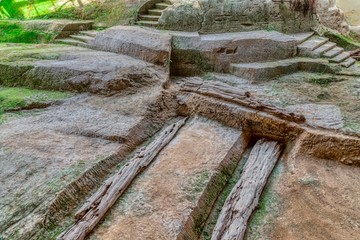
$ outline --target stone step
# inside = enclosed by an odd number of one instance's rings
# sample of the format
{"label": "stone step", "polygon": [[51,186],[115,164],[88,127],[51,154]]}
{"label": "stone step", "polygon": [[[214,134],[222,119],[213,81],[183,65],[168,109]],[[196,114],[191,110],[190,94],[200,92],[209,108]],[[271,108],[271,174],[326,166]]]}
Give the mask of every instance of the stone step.
{"label": "stone step", "polygon": [[156,3],[155,6],[156,9],[164,10],[165,9],[170,6],[171,6],[171,5],[164,3]]}
{"label": "stone step", "polygon": [[325,52],[326,52],[334,48],[335,46],[336,48],[336,43],[330,42],[328,42],[323,45],[317,48],[313,51],[315,55],[320,56]]}
{"label": "stone step", "polygon": [[348,68],[356,63],[356,60],[354,58],[350,57],[349,58],[342,62],[341,65],[342,66],[346,68]]}
{"label": "stone step", "polygon": [[100,31],[93,30],[89,30],[87,31],[80,31],[79,34],[82,35],[93,37],[95,37],[99,32]]}
{"label": "stone step", "polygon": [[91,43],[94,39],[94,37],[92,37],[85,35],[70,35],[70,38],[86,43]]}
{"label": "stone step", "polygon": [[342,53],[330,59],[329,58],[329,62],[334,63],[339,63],[344,61],[350,57],[350,53],[346,52],[342,52]]}
{"label": "stone step", "polygon": [[298,45],[299,55],[301,56],[305,56],[312,55],[312,51],[313,51],[323,45],[328,42],[328,38],[321,37],[317,36],[313,36],[313,37]]}
{"label": "stone step", "polygon": [[161,16],[162,12],[162,10],[156,9],[149,9],[148,12],[149,15]]}
{"label": "stone step", "polygon": [[158,24],[158,22],[152,21],[138,21],[137,24],[141,26],[152,27],[156,27]]}
{"label": "stone step", "polygon": [[159,20],[160,16],[152,15],[141,15],[139,16],[140,20],[145,21],[153,21],[157,22]]}
{"label": "stone step", "polygon": [[230,73],[236,76],[246,79],[254,81],[264,81],[271,80],[282,75],[290,74],[298,71],[298,62],[294,59],[289,59],[287,60],[283,60],[272,62],[257,63],[235,64],[230,64]]}
{"label": "stone step", "polygon": [[332,58],[342,53],[343,51],[344,53],[344,49],[340,47],[336,47],[324,53],[323,56],[327,57],[328,58]]}
{"label": "stone step", "polygon": [[314,35],[314,32],[308,32],[304,33],[300,33],[290,35],[293,36],[298,42],[298,44],[300,44],[304,42],[310,38]]}
{"label": "stone step", "polygon": [[91,47],[86,43],[72,38],[66,38],[62,39],[59,39],[55,41],[57,43],[70,45],[83,47],[87,48]]}

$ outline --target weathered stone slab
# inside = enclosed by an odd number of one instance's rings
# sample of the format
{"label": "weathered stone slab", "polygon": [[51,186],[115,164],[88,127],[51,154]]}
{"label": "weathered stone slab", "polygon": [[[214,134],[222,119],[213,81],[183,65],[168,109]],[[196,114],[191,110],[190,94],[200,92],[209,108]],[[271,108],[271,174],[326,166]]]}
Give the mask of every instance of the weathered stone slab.
{"label": "weathered stone slab", "polygon": [[297,39],[294,37],[277,32],[259,31],[243,32],[217,34],[193,35],[186,34],[184,37],[179,34],[173,35],[173,47],[171,71],[175,74],[180,75],[190,75],[200,71],[208,71],[229,72],[230,63],[245,63],[261,61],[266,61],[282,59],[293,57],[296,51]]}
{"label": "weathered stone slab", "polygon": [[[80,95],[67,100],[61,105],[52,107],[45,111],[29,117],[11,121],[0,126],[0,165],[2,169],[0,176],[1,185],[0,190],[0,232],[10,239],[28,239],[39,230],[39,224],[44,221],[45,213],[59,193],[85,172],[92,171],[92,179],[82,178],[80,183],[85,186],[83,190],[72,189],[71,198],[76,200],[80,196],[93,188],[96,184],[95,180],[99,178],[117,164],[117,160],[100,161],[116,154],[123,154],[120,150],[139,144],[157,131],[161,124],[162,115],[151,117],[153,113],[148,107],[152,104],[157,104],[157,100],[160,95],[160,89],[152,88],[132,95],[107,97]],[[66,201],[69,206],[61,206],[60,212],[72,207],[70,201]],[[103,170],[103,165],[110,169]],[[84,191],[84,193],[79,193],[75,191]],[[135,105],[143,107],[134,108]]]}
{"label": "weathered stone slab", "polygon": [[154,64],[163,65],[169,64],[169,61],[171,53],[171,35],[157,31],[153,31],[135,26],[118,26],[107,29],[96,35],[95,39],[92,45],[94,48],[103,51],[108,51],[129,56],[149,62]]}
{"label": "weathered stone slab", "polygon": [[30,86],[51,89],[67,90],[81,92],[88,92],[102,94],[112,94],[123,91],[128,88],[138,88],[159,84],[167,78],[165,72],[149,63],[127,56],[108,52],[104,52],[81,48],[68,46],[50,45],[17,45],[5,48],[4,53],[0,58],[0,84],[11,86]]}
{"label": "weathered stone slab", "polygon": [[338,106],[325,104],[324,105],[316,104],[303,104],[299,105],[294,105],[286,107],[287,110],[296,112],[304,115],[306,119],[306,123],[314,127],[319,127],[331,129],[341,129],[344,125],[343,121],[343,117],[341,111]]}

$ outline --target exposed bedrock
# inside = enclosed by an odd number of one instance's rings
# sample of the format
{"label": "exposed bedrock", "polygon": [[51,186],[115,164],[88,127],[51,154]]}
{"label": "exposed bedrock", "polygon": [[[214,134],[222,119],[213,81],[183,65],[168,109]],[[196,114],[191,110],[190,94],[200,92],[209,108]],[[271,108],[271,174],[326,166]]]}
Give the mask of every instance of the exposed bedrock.
{"label": "exposed bedrock", "polygon": [[309,31],[311,27],[317,25],[317,19],[312,17],[311,13],[305,14],[301,11],[291,11],[289,1],[253,0],[221,1],[217,0],[201,1],[192,0],[188,1],[175,1],[172,7],[166,8],[158,22],[166,29],[174,30],[208,32],[225,32],[250,31],[264,29],[268,29],[286,32],[300,32]]}
{"label": "exposed bedrock", "polygon": [[177,97],[179,104],[178,113],[182,115],[198,114],[205,117],[216,120],[228,126],[235,128],[241,128],[254,137],[262,137],[275,140],[282,142],[290,142],[300,137],[302,139],[301,149],[302,153],[324,159],[339,161],[351,165],[360,165],[360,140],[359,136],[346,135],[340,131],[338,132],[324,129],[320,130],[316,130],[306,124],[299,124],[280,119],[267,113],[261,112],[237,105],[229,102],[225,102],[215,98],[210,98],[193,93],[189,94],[178,94]]}
{"label": "exposed bedrock", "polygon": [[216,71],[219,72],[229,72],[230,68],[230,64],[254,62],[261,61],[261,62],[275,60],[290,58],[296,54],[296,46],[298,42],[295,37],[276,32],[258,31],[252,32],[244,32],[217,34],[211,34],[201,35],[197,33],[181,33],[173,32],[173,44],[171,71],[172,75],[195,75],[204,72]]}
{"label": "exposed bedrock", "polygon": [[125,239],[196,239],[210,211],[213,204],[226,182],[227,175],[231,175],[248,142],[248,138],[239,130],[227,127],[214,121],[200,117],[194,117],[189,119],[172,141],[163,149],[153,162],[140,177],[136,179],[121,199],[117,203],[103,223],[94,231],[92,236],[105,240],[116,239],[121,236]]}
{"label": "exposed bedrock", "polygon": [[152,64],[128,56],[76,47],[56,45],[16,45],[5,48],[5,52],[0,58],[0,84],[10,86],[24,86],[48,89],[66,90],[80,92],[88,92],[108,95],[123,91],[128,89],[159,85],[167,79],[167,74],[165,70]]}
{"label": "exposed bedrock", "polygon": [[108,174],[138,146],[161,129],[165,122],[174,115],[170,101],[166,101],[162,95],[160,87],[139,90],[137,94],[107,97],[83,94],[72,98],[66,101],[61,105],[51,107],[45,111],[29,117],[16,120],[0,126],[1,136],[0,142],[1,156],[1,166],[6,166],[6,171],[0,173],[2,186],[0,193],[3,197],[0,206],[0,232],[9,239],[29,239],[39,233],[41,229],[61,223],[65,216],[72,212],[89,192],[99,185]]}
{"label": "exposed bedrock", "polygon": [[171,53],[171,40],[172,38],[170,34],[146,29],[134,26],[115,26],[97,34],[94,41],[92,43],[92,47],[97,50],[114,52],[115,53],[127,55],[139,59],[158,65],[169,66]]}

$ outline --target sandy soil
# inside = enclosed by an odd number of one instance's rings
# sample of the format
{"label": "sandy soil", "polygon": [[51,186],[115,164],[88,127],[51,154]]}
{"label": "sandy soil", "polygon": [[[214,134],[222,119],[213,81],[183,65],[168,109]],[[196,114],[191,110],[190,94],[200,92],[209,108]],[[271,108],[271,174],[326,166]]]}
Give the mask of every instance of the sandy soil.
{"label": "sandy soil", "polygon": [[335,161],[318,159],[301,156],[297,156],[286,161],[284,172],[273,189],[279,197],[278,210],[277,216],[273,221],[272,230],[268,233],[263,235],[261,239],[299,239],[348,240],[354,240],[359,239],[360,233],[360,202],[358,201],[360,194],[359,181],[360,183],[360,168],[353,167],[344,165]]}

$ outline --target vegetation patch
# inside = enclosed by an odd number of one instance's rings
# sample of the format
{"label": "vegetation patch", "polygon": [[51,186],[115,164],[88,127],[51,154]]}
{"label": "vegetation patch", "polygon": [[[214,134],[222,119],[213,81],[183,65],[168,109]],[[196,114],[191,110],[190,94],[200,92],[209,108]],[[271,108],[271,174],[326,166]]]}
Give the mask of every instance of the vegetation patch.
{"label": "vegetation patch", "polygon": [[2,123],[7,119],[3,116],[6,112],[20,110],[26,108],[46,106],[52,102],[58,100],[66,98],[72,95],[66,92],[50,91],[39,90],[35,90],[24,88],[16,88],[0,87],[0,123]]}
{"label": "vegetation patch", "polygon": [[4,21],[0,21],[0,42],[24,43],[41,43],[48,42],[52,41],[54,37],[53,33],[44,32],[36,30],[28,30],[24,28],[19,24],[12,22]]}
{"label": "vegetation patch", "polygon": [[241,160],[234,172],[232,176],[226,171],[221,172],[220,181],[221,183],[227,182],[226,186],[225,187],[219,196],[215,203],[211,213],[201,234],[200,240],[210,240],[212,235],[213,230],[216,224],[218,218],[221,212],[221,210],[227,198],[235,185],[240,178],[243,168],[248,158],[247,154]]}
{"label": "vegetation patch", "polygon": [[357,42],[349,36],[345,36],[339,33],[334,32],[329,30],[324,33],[324,37],[329,38],[330,41],[334,42],[339,46],[345,49],[346,51],[355,50],[359,48],[360,48],[360,43]]}
{"label": "vegetation patch", "polygon": [[326,77],[320,77],[312,76],[314,77],[310,77],[307,81],[309,83],[319,85],[323,87],[327,87],[328,86],[332,83],[335,82],[339,82],[339,80],[336,76]]}
{"label": "vegetation patch", "polygon": [[[279,208],[280,201],[278,195],[274,189],[276,184],[279,180],[281,174],[284,170],[283,169],[284,167],[282,162],[278,162],[274,169],[262,194],[257,208],[253,214],[249,221],[248,229],[246,234],[249,239],[258,239],[262,236],[266,236],[263,234],[270,231],[274,228],[273,227],[274,222],[279,213]],[[269,236],[268,234],[265,235]]]}
{"label": "vegetation patch", "polygon": [[137,11],[143,1],[128,4],[123,1],[110,0],[104,1],[78,0],[69,0],[65,1],[55,0],[34,0],[30,1],[22,0],[2,0],[0,3],[0,19],[19,19],[23,20],[28,19],[59,19],[82,20],[95,20],[95,22],[100,23],[105,26],[111,26],[121,24],[130,24],[135,23],[137,15]]}

